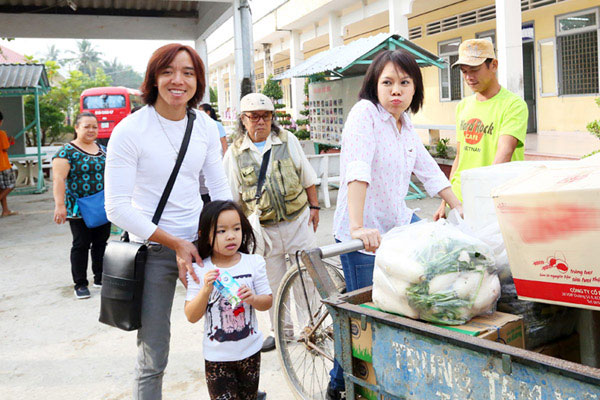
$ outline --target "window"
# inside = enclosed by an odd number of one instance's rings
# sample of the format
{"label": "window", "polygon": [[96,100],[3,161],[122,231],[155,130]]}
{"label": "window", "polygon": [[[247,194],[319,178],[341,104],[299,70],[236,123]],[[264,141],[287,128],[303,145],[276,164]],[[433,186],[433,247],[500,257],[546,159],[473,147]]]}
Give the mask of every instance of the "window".
{"label": "window", "polygon": [[104,95],[89,96],[85,97],[83,101],[83,109],[96,109],[119,108],[124,108],[126,104],[125,96],[121,95],[110,95],[102,94]]}
{"label": "window", "polygon": [[446,42],[442,42],[438,44],[439,54],[448,64],[447,68],[440,70],[440,99],[448,101],[460,100],[462,97],[462,79],[460,69],[451,67],[458,59],[458,48],[460,44],[460,39],[456,39]]}
{"label": "window", "polygon": [[556,17],[558,73],[559,79],[559,94],[563,95],[584,94],[594,94],[599,93],[599,72],[598,35],[599,21],[598,9],[582,11]]}
{"label": "window", "polygon": [[476,34],[476,38],[479,39],[486,39],[492,42],[495,51],[497,51],[496,46],[496,37],[495,30],[491,30],[489,31],[481,32]]}

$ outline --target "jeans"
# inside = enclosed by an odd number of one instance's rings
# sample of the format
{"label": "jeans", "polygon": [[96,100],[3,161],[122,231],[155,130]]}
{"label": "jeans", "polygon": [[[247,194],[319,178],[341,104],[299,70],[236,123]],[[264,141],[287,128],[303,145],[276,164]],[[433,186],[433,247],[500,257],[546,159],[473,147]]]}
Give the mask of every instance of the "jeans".
{"label": "jeans", "polygon": [[[346,291],[348,292],[360,289],[369,286],[373,284],[373,272],[375,259],[375,255],[366,254],[356,251],[340,255],[344,275],[346,282]],[[343,375],[343,370],[336,358],[334,361],[334,366],[330,373],[330,383],[333,388],[339,390],[344,390],[345,385]],[[414,213],[410,222],[410,224],[420,221],[420,218]],[[336,242],[341,242],[336,239]]]}
{"label": "jeans", "polygon": [[170,337],[170,321],[172,306],[178,274],[175,252],[167,247],[160,245],[151,245],[149,248],[145,268],[141,318],[142,325],[137,334],[137,341],[138,353],[135,374],[133,400],[162,400],[162,380],[168,361]]}
{"label": "jeans", "polygon": [[75,289],[82,287],[87,287],[89,283],[87,277],[88,253],[91,253],[92,269],[94,276],[94,282],[99,283],[102,281],[103,259],[107,241],[110,235],[111,224],[108,223],[95,228],[88,228],[82,219],[70,219],[69,223],[73,238],[72,242],[72,246],[70,254],[71,268]]}

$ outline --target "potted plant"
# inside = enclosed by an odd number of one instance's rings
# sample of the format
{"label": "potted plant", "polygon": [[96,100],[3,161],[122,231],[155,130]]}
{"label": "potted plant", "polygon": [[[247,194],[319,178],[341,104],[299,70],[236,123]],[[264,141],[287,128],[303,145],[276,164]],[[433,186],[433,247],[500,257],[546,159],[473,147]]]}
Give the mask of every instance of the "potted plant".
{"label": "potted plant", "polygon": [[456,153],[456,151],[453,147],[449,146],[450,138],[442,138],[437,142],[435,146],[425,146],[433,157],[436,162],[440,168],[448,178],[450,174]]}

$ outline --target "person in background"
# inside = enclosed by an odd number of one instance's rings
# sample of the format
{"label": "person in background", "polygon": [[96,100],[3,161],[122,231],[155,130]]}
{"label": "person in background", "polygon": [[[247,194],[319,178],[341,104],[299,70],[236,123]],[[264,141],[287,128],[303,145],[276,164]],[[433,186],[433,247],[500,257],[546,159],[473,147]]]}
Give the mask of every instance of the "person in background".
{"label": "person in background", "polygon": [[228,147],[226,130],[222,124],[217,118],[216,112],[212,106],[208,103],[200,104],[200,108],[213,119],[216,123],[219,130],[220,141],[222,148],[222,154],[224,155],[226,152]]}
{"label": "person in background", "polygon": [[[416,222],[420,219],[406,206],[405,199],[413,172],[422,183],[430,196],[439,195],[462,214],[462,206],[450,187],[450,183],[424,146],[411,121],[408,112],[417,113],[423,105],[424,89],[420,68],[412,55],[402,50],[396,51],[387,50],[379,53],[368,68],[359,96],[359,100],[352,108],[343,129],[342,140],[340,185],[332,230],[337,243],[359,238],[364,242],[365,251],[347,253],[340,256],[348,292],[372,285],[375,254],[381,240],[381,235],[396,227]],[[326,395],[328,400],[339,400],[345,388],[342,367],[335,361]]]}
{"label": "person in background", "polygon": [[204,172],[211,197],[216,200],[230,200],[231,194],[221,160],[218,128],[214,121],[203,112],[196,110],[189,146],[158,225],[151,221],[176,161],[186,129],[188,110],[195,108],[204,94],[205,84],[205,68],[196,51],[192,47],[172,42],[157,49],[150,58],[142,87],[142,96],[145,106],[121,121],[113,131],[108,147],[105,200],[108,219],[128,232],[132,242],[149,242],[145,270],[141,317],[142,326],[137,333],[138,358],[135,371],[134,400],[161,399],[163,375],[168,361],[170,337],[170,319],[177,278],[187,287],[187,272],[199,283],[192,266],[193,259],[201,266],[202,261],[193,242],[197,239],[199,217],[203,206],[199,190],[200,170]]}
{"label": "person in background", "polygon": [[87,277],[88,253],[91,253],[92,267],[94,278],[93,285],[96,289],[102,286],[103,259],[107,241],[110,235],[110,222],[94,228],[88,228],[84,222],[77,207],[77,198],[90,196],[104,189],[104,174],[106,158],[106,148],[96,143],[98,131],[98,123],[95,115],[89,112],[84,112],[77,115],[75,119],[75,139],[58,150],[52,160],[53,176],[53,193],[55,205],[54,222],[58,224],[69,223],[73,239],[70,255],[72,277],[75,285],[74,289],[76,298],[81,299],[89,298],[90,294]]}
{"label": "person in background", "polygon": [[[205,104],[201,104],[199,108],[201,109],[215,121],[219,130],[220,139],[222,150],[222,155],[224,155],[226,151],[228,146],[227,142],[227,138],[225,129],[221,123],[217,118],[216,112],[212,106],[207,103],[203,103]],[[201,197],[205,206],[211,200],[208,189],[205,184],[205,178],[201,172],[200,179],[200,189]]]}
{"label": "person in background", "polygon": [[[492,41],[484,39],[471,39],[462,42],[459,48],[459,58],[452,68],[459,67],[468,86],[473,90],[474,94],[460,101],[456,109],[457,152],[450,174],[452,189],[462,202],[461,181],[461,172],[468,169],[513,161],[523,161],[528,117],[528,107],[523,99],[500,85],[497,77],[498,61],[495,57]],[[434,216],[434,220],[446,217],[446,203],[443,199],[441,204]]]}
{"label": "person in background", "polygon": [[[9,210],[8,205],[7,198],[10,192],[14,189],[16,180],[8,155],[8,149],[15,141],[11,142],[5,131],[0,130],[0,201],[2,208],[2,217],[11,216],[19,213]],[[0,128],[2,127],[3,121],[3,115],[0,111]]]}
{"label": "person in background", "polygon": [[[264,154],[270,150],[270,156],[262,194],[258,202],[261,213],[260,222],[264,232],[271,240],[273,247],[266,257],[266,269],[272,292],[276,294],[281,281],[287,270],[286,254],[294,261],[295,251],[315,247],[315,234],[319,220],[319,205],[315,185],[317,177],[296,136],[276,125],[274,121],[274,105],[268,97],[259,93],[251,93],[241,98],[238,131],[223,160],[234,200],[240,204],[246,216],[252,214],[256,207],[255,194],[257,190],[259,172]],[[269,351],[275,348],[274,336],[268,336],[263,343],[262,351]],[[269,312],[272,328],[275,326],[274,311],[271,307]]]}

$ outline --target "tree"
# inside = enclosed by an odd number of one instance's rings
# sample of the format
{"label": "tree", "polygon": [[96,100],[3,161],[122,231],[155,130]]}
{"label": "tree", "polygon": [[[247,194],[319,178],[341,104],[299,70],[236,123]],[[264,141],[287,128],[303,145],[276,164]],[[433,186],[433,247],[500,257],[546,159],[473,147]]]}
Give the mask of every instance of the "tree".
{"label": "tree", "polygon": [[58,63],[62,62],[61,61],[60,56],[61,51],[56,47],[57,46],[53,44],[49,46],[48,45],[46,53],[43,58],[46,61],[54,61]]}
{"label": "tree", "polygon": [[[68,78],[60,82],[47,93],[39,98],[40,112],[40,120],[42,139],[42,145],[46,145],[49,142],[56,141],[63,133],[72,131],[69,125],[72,116],[79,110],[79,99],[83,90],[94,87],[107,86],[111,85],[111,79],[104,72],[102,68],[97,68],[93,78],[77,70],[71,71]],[[26,125],[34,121],[35,101],[32,95],[25,98],[25,109]],[[47,61],[45,64],[48,72],[49,78],[60,68],[55,61]],[[35,145],[35,128],[28,132],[27,137],[28,145]]]}
{"label": "tree", "polygon": [[95,49],[90,41],[84,39],[77,42],[77,51],[67,51],[75,57],[68,59],[68,61],[75,64],[78,70],[88,75],[94,75],[96,69],[100,64],[100,57],[102,53]]}
{"label": "tree", "polygon": [[209,96],[210,102],[211,104],[215,104],[218,103],[218,95],[217,90],[212,87],[209,87]]}
{"label": "tree", "polygon": [[[60,107],[54,104],[50,96],[46,95],[39,98],[40,123],[41,129],[41,146],[46,145],[58,139],[64,131],[65,114]],[[28,124],[32,122],[35,118],[35,98],[31,95],[25,96],[25,118]],[[26,134],[27,146],[36,146],[36,141],[35,128]]]}
{"label": "tree", "polygon": [[143,76],[139,73],[133,70],[132,66],[121,64],[115,57],[112,61],[102,61],[102,67],[106,75],[110,76],[112,80],[112,84],[115,86],[122,86],[135,89],[140,87],[143,81]]}
{"label": "tree", "polygon": [[[587,124],[586,128],[590,133],[599,139],[600,139],[600,118],[599,120],[595,120]],[[599,150],[596,150],[589,154],[584,157],[587,157],[596,154],[600,152],[600,148]],[[595,100],[596,104],[600,107],[600,98],[596,98]]]}
{"label": "tree", "polygon": [[281,87],[280,87],[278,82],[273,80],[273,75],[269,75],[268,79],[262,91],[262,93],[273,100],[278,100],[282,98],[283,98],[283,93]]}

